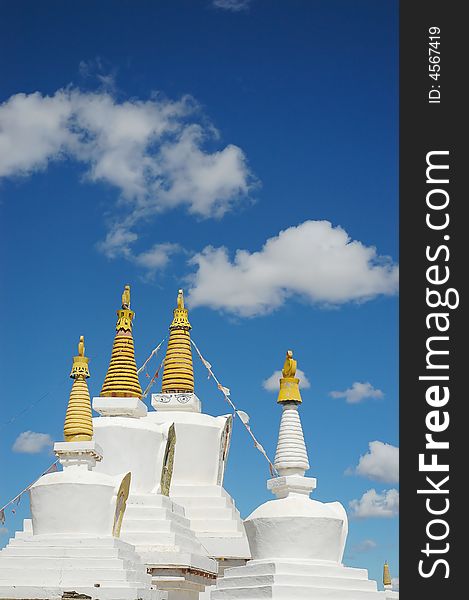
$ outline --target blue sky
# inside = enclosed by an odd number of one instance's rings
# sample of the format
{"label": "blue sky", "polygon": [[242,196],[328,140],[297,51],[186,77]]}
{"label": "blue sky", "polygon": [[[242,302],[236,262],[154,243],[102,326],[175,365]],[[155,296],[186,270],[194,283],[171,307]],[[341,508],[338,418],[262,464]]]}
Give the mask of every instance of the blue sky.
{"label": "blue sky", "polygon": [[[262,385],[283,363],[285,350],[291,347],[311,386],[303,391],[302,417],[313,476],[318,477],[317,500],[341,500],[351,516],[346,564],[369,568],[372,577],[379,579],[385,558],[398,576],[398,525],[395,513],[398,433],[397,310],[398,214],[397,1],[325,1],[107,2],[67,3],[4,5],[1,32],[0,152],[1,272],[4,313],[0,360],[3,389],[0,445],[2,461],[0,500],[4,504],[54,460],[49,448],[32,454],[11,449],[20,434],[28,430],[60,440],[70,381],[67,377],[79,334],[85,335],[92,376],[89,382],[92,395],[98,394],[108,363],[122,286],[131,283],[137,361],[140,365],[166,333],[179,286],[187,290],[193,337],[240,408],[250,414],[252,427],[270,455],[274,454],[280,414],[275,394]],[[238,422],[235,427],[226,483],[244,517],[270,496],[264,486],[269,470]],[[224,415],[228,408],[194,356],[197,391],[206,412]],[[29,512],[25,497],[0,532],[3,545]]]}

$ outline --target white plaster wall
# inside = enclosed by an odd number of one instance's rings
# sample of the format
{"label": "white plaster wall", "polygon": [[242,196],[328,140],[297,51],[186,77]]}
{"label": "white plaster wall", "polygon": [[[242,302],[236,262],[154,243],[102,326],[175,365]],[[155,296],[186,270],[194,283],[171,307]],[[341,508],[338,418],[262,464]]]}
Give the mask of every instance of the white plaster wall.
{"label": "white plaster wall", "polygon": [[104,475],[100,475],[85,469],[69,468],[61,472],[53,473],[41,477],[31,488],[31,508],[33,529],[34,535],[49,534],[81,534],[97,536],[110,536],[112,532],[116,487],[120,484],[120,480],[114,480]]}
{"label": "white plaster wall", "polygon": [[336,506],[332,507],[326,504],[315,501],[303,496],[291,495],[286,498],[267,502],[255,510],[244,522],[253,560],[276,559],[313,560],[341,562],[344,548],[344,528],[347,520],[340,516]]}
{"label": "white plaster wall", "polygon": [[227,418],[226,416],[216,417],[200,413],[169,411],[155,411],[150,413],[143,419],[155,423],[175,423],[176,444],[172,483],[177,484],[212,485],[217,483],[220,449],[221,434]]}
{"label": "white plaster wall", "polygon": [[112,475],[119,475],[132,472],[131,487],[132,493],[150,493],[159,491],[162,466],[167,439],[167,432],[171,423],[161,426],[156,423],[152,423],[144,418],[116,417],[98,417],[93,419],[94,439],[103,449],[104,456],[102,461],[96,465],[95,472],[100,472]]}

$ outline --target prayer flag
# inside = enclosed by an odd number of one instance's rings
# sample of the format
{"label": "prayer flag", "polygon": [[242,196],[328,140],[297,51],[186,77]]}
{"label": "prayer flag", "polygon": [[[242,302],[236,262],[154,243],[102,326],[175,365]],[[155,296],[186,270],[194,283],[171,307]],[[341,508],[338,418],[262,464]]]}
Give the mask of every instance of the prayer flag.
{"label": "prayer flag", "polygon": [[265,454],[265,451],[263,447],[259,442],[255,441],[255,443],[254,444],[257,449],[264,454]]}

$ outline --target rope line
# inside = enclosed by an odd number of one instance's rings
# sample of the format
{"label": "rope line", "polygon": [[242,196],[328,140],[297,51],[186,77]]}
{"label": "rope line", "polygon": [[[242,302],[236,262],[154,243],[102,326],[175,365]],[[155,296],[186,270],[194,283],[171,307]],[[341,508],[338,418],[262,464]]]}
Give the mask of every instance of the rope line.
{"label": "rope line", "polygon": [[[65,376],[40,397],[33,401],[19,412],[8,420],[1,424],[0,425],[0,431],[9,425],[13,423],[20,417],[44,400],[58,388],[66,383],[70,378],[69,376]],[[100,359],[100,356],[90,356],[90,361],[97,359]]]}
{"label": "rope line", "polygon": [[44,400],[53,392],[59,387],[64,384],[68,380],[68,376],[59,382],[37,399],[32,402],[11,418],[7,421],[0,425],[0,430],[4,429],[4,428],[13,423],[20,417],[26,413],[31,409]]}
{"label": "rope line", "polygon": [[53,463],[38,477],[18,494],[0,509],[0,522],[3,524],[5,520],[4,514],[4,510],[9,506],[15,502],[18,504],[23,494],[27,492],[41,477],[58,469],[56,466],[60,459],[58,459]]}
{"label": "rope line", "polygon": [[154,356],[156,356],[166,338],[163,338],[163,339],[152,351],[141,367],[137,370],[137,375],[138,375],[144,370],[148,363],[153,357]]}
{"label": "rope line", "polygon": [[143,393],[142,398],[146,398],[148,394],[148,393],[158,377],[159,377],[159,373],[164,363],[164,359],[163,359],[160,364],[154,375],[147,386],[144,392]]}
{"label": "rope line", "polygon": [[272,476],[278,477],[279,475],[274,465],[269,458],[265,450],[258,440],[257,440],[248,423],[243,420],[238,412],[237,408],[230,397],[230,390],[221,384],[215,375],[212,369],[212,365],[203,357],[198,347],[193,339],[190,340],[202,362],[209,372],[209,379],[211,376],[216,383],[218,388],[222,393],[226,400],[230,405],[237,416],[253,440],[255,448],[264,456],[268,463],[270,471]]}

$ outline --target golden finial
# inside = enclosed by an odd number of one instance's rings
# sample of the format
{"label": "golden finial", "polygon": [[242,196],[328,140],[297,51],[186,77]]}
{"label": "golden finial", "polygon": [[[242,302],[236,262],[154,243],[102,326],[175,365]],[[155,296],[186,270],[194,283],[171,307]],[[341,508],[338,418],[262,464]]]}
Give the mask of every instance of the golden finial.
{"label": "golden finial", "polygon": [[392,581],[390,573],[389,566],[387,561],[385,561],[383,568],[383,584],[385,588],[390,588],[392,585]]}
{"label": "golden finial", "polygon": [[73,357],[73,363],[70,375],[74,380],[70,394],[64,425],[64,438],[66,442],[79,441],[91,441],[93,433],[91,403],[86,379],[90,376],[88,368],[88,363],[89,359],[84,354],[84,336],[80,336],[78,347],[78,355]]}
{"label": "golden finial", "polygon": [[180,288],[178,292],[177,303],[177,308],[180,309],[184,309],[184,299],[183,290],[181,289]]}
{"label": "golden finial", "polygon": [[286,357],[282,373],[283,376],[280,380],[280,387],[277,403],[290,402],[294,402],[301,403],[302,401],[299,389],[299,379],[295,377],[297,365],[297,361],[293,359],[293,350],[287,350]]}
{"label": "golden finial", "polygon": [[125,309],[130,309],[130,285],[125,285],[124,290],[122,296],[122,308]]}
{"label": "golden finial", "polygon": [[79,342],[78,345],[78,355],[82,357],[84,357],[85,350],[84,341],[84,336],[80,336]]}
{"label": "golden finial", "polygon": [[166,356],[164,362],[164,368],[162,382],[162,392],[167,393],[188,392],[192,393],[194,390],[194,382],[190,333],[191,326],[188,319],[188,310],[185,308],[183,290],[178,290],[177,305],[173,312],[173,318],[170,328],[170,334]]}
{"label": "golden finial", "polygon": [[126,285],[122,294],[122,308],[117,311],[116,333],[115,337],[109,366],[100,395],[103,397],[134,397],[141,398],[142,392],[137,373],[132,332],[133,319],[135,314],[130,308],[130,286]]}
{"label": "golden finial", "polygon": [[282,372],[284,378],[290,378],[295,377],[296,371],[297,361],[293,359],[293,351],[288,349]]}

